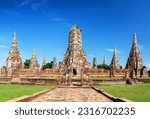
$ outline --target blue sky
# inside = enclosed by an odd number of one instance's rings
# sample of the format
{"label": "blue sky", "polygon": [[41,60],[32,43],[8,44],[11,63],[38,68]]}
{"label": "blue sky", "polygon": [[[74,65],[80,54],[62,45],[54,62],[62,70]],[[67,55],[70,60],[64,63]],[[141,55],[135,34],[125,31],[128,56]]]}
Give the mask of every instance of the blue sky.
{"label": "blue sky", "polygon": [[33,49],[36,49],[38,61],[39,60],[40,65],[45,54],[48,61],[52,61],[53,56],[56,56],[58,61],[62,61],[64,52],[66,51],[68,43],[68,33],[73,24],[77,24],[82,30],[83,49],[87,54],[87,60],[92,63],[93,56],[97,58],[97,63],[100,64],[103,62],[104,55],[106,55],[108,64],[110,64],[112,56],[112,50],[115,46],[118,52],[118,56],[119,64],[124,67],[125,65],[130,51],[133,38],[133,32],[136,32],[140,51],[143,61],[144,65],[150,68],[150,58],[149,54],[150,40],[150,2],[149,0],[0,0],[0,66],[5,65],[6,59],[11,45],[13,32],[16,31],[17,33],[17,40],[19,45],[19,49],[21,56],[23,60],[31,58]]}

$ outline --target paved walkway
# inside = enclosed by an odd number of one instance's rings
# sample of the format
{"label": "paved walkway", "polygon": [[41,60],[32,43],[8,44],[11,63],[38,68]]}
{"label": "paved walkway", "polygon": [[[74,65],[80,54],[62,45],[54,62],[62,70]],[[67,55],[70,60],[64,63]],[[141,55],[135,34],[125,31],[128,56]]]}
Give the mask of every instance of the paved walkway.
{"label": "paved walkway", "polygon": [[45,94],[40,96],[33,100],[31,101],[34,102],[110,102],[112,101],[103,95],[97,92],[91,88],[57,88]]}

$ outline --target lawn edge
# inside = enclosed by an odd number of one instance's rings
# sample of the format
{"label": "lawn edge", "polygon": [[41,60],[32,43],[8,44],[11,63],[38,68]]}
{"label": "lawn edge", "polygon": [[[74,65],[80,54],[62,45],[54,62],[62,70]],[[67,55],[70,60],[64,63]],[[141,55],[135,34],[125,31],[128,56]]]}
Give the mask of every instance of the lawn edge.
{"label": "lawn edge", "polygon": [[39,96],[40,96],[50,91],[55,89],[55,87],[53,87],[53,88],[45,90],[38,92],[34,93],[31,95],[27,95],[16,98],[6,101],[7,102],[28,102],[38,97]]}
{"label": "lawn edge", "polygon": [[116,97],[108,93],[103,90],[97,89],[96,87],[92,87],[92,89],[93,89],[99,93],[100,93],[112,100],[112,101],[117,102],[134,102],[130,100],[129,99]]}

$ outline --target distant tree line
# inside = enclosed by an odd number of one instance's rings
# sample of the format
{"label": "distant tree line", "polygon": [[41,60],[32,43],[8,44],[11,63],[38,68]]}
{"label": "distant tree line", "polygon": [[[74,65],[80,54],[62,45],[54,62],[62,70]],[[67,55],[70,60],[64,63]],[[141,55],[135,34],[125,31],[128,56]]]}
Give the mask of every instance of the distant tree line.
{"label": "distant tree line", "polygon": [[[50,62],[49,62],[44,65],[43,65],[41,69],[43,70],[48,68],[52,68],[53,61],[52,61]],[[24,69],[29,69],[30,65],[31,59],[26,59],[24,63]]]}
{"label": "distant tree line", "polygon": [[46,64],[42,66],[42,70],[49,68],[51,69],[53,64],[53,61],[52,61],[48,63],[46,63]]}
{"label": "distant tree line", "polygon": [[[109,65],[105,64],[98,64],[97,67],[99,69],[108,69],[106,70],[110,69]],[[120,66],[120,70],[121,69],[124,67]]]}
{"label": "distant tree line", "polygon": [[109,69],[109,66],[106,64],[98,64],[97,67],[99,69]]}

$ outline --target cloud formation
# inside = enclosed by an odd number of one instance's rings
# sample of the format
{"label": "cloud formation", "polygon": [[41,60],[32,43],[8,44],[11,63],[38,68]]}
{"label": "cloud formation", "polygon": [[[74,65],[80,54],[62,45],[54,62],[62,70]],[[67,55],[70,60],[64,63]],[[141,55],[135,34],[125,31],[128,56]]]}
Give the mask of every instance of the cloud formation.
{"label": "cloud formation", "polygon": [[138,45],[138,47],[140,51],[144,49],[144,46],[142,45]]}
{"label": "cloud formation", "polygon": [[59,16],[55,17],[51,17],[50,20],[51,21],[64,26],[71,27],[71,24],[67,22],[67,20],[61,17],[57,17]]}
{"label": "cloud formation", "polygon": [[26,6],[31,6],[31,7],[35,12],[38,8],[43,7],[41,6],[49,0],[24,0],[17,6],[21,7]]}
{"label": "cloud formation", "polygon": [[29,4],[33,1],[35,0],[25,0],[23,1],[18,5],[20,6],[24,6]]}
{"label": "cloud formation", "polygon": [[64,18],[59,15],[59,13],[55,13],[55,11],[49,11],[48,7],[49,8],[48,4],[49,6],[49,1],[51,0],[36,0],[38,1],[34,0],[23,0],[19,5],[19,7],[22,7],[27,6],[32,9],[32,10],[36,12],[36,11],[40,12],[38,11],[42,12],[40,13],[46,16],[51,22],[54,22],[60,25],[67,27],[71,27],[71,24]]}
{"label": "cloud formation", "polygon": [[[112,52],[114,52],[114,49],[110,48],[108,48],[107,51]],[[122,52],[116,49],[117,54],[118,53],[120,53]]]}
{"label": "cloud formation", "polygon": [[144,62],[144,66],[145,64],[147,68],[150,69],[150,62]]}
{"label": "cloud formation", "polygon": [[87,54],[87,56],[91,57],[95,57],[94,56],[93,54]]}
{"label": "cloud formation", "polygon": [[9,47],[6,45],[0,45],[0,48],[4,49]]}

